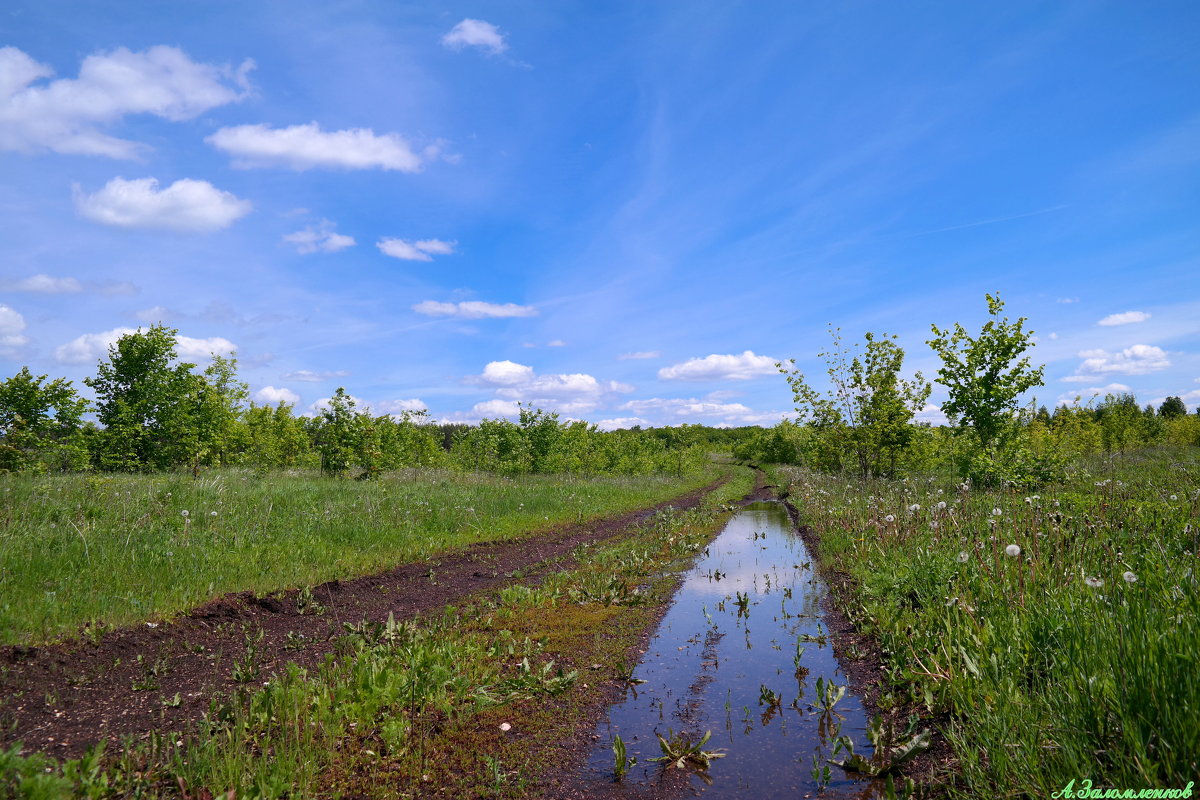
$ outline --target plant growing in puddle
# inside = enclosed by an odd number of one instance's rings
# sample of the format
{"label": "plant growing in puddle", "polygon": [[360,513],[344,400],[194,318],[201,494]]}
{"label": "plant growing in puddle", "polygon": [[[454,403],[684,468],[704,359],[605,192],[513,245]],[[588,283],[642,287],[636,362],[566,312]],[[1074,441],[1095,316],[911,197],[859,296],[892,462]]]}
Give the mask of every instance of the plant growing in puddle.
{"label": "plant growing in puddle", "polygon": [[826,714],[832,713],[835,706],[845,695],[847,687],[837,685],[831,681],[826,682],[822,677],[818,677],[815,687],[818,705],[816,707]]}
{"label": "plant growing in puddle", "polygon": [[877,715],[868,726],[867,734],[874,747],[874,753],[870,759],[854,752],[853,740],[848,736],[839,737],[834,747],[833,756],[844,749],[849,755],[840,761],[829,761],[848,771],[861,773],[873,777],[889,775],[905,762],[929,748],[932,734],[928,728],[912,736],[916,720],[911,717],[906,732],[898,737],[893,725]]}
{"label": "plant growing in puddle", "polygon": [[769,688],[764,683],[760,688],[759,704],[777,708],[782,708],[782,696]]}
{"label": "plant growing in puddle", "polygon": [[736,594],[736,600],[735,602],[738,608],[738,617],[749,617],[749,598],[748,593],[744,593],[739,591]]}
{"label": "plant growing in puddle", "polygon": [[626,746],[619,734],[614,736],[612,747],[614,755],[614,768],[615,780],[619,781],[628,771],[631,766],[637,763],[637,758],[633,757],[632,759],[627,756],[627,751]]}
{"label": "plant growing in puddle", "polygon": [[693,742],[688,734],[684,732],[677,734],[668,728],[668,737],[664,738],[661,734],[656,733],[663,756],[650,759],[651,761],[660,762],[682,769],[688,762],[702,769],[707,769],[713,759],[724,757],[724,753],[720,751],[705,751],[703,747],[711,737],[711,731],[707,731],[698,741]]}
{"label": "plant growing in puddle", "polygon": [[616,680],[621,683],[628,685],[637,685],[645,683],[647,681],[633,677],[635,666],[629,666],[622,660],[618,662],[616,669]]}
{"label": "plant growing in puddle", "polygon": [[828,642],[828,638],[822,629],[819,621],[817,627],[818,632],[816,636],[805,633],[801,634],[798,638],[798,642],[814,642],[820,647],[825,646]]}

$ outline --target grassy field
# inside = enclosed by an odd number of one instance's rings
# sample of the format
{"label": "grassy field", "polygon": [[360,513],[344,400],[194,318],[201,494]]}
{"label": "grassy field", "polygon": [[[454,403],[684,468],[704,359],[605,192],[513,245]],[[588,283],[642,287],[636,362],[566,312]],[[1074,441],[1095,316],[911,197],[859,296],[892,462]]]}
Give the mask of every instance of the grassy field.
{"label": "grassy field", "polygon": [[748,493],[754,480],[749,470],[740,467],[731,481],[710,494],[701,508],[688,512],[661,512],[622,541],[578,548],[576,568],[551,574],[536,587],[516,584],[414,623],[352,626],[322,667],[308,672],[294,667],[258,688],[217,703],[199,729],[181,733],[166,732],[148,741],[62,763],[41,755],[26,757],[0,750],[0,796],[44,797],[205,796],[203,790],[240,797],[374,796],[399,797],[521,797],[544,770],[555,765],[561,743],[575,731],[583,706],[600,698],[600,686],[622,675],[622,659],[675,586],[669,569],[683,565],[704,547],[729,501]]}
{"label": "grassy field", "polygon": [[358,482],[305,473],[276,473],[261,477],[249,471],[225,470],[194,479],[189,475],[78,475],[45,477],[11,473],[0,476],[0,644],[39,643],[72,633],[89,624],[123,625],[185,611],[224,593],[251,590],[262,593],[367,574],[477,542],[518,538],[538,529],[650,505],[716,479],[715,468],[681,477],[654,476],[622,477],[525,476],[516,478],[429,470],[388,473],[378,480]]}
{"label": "grassy field", "polygon": [[1196,574],[1200,544],[1200,454],[1193,448],[1140,452],[1079,463],[1067,483],[1029,494],[1006,490],[986,491],[934,479],[865,482],[785,467],[774,470],[806,521],[820,534],[820,557],[827,566],[850,573],[856,585],[847,613],[862,628],[876,635],[884,651],[891,685],[880,704],[916,702],[950,715],[945,731],[962,765],[951,792],[962,797],[1048,797],[1072,780],[1121,789],[1182,788],[1200,775],[1200,590]]}

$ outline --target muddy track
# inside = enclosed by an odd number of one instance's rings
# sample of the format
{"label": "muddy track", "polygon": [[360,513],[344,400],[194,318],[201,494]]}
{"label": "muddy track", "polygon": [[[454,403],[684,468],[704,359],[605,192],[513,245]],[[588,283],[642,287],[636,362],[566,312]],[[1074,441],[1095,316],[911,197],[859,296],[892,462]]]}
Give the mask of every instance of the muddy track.
{"label": "muddy track", "polygon": [[[729,478],[728,474],[710,485],[654,506],[604,519],[560,526],[514,542],[483,543],[421,561],[404,564],[382,574],[323,584],[304,594],[296,589],[259,598],[250,593],[229,594],[172,621],[145,624],[105,633],[98,642],[81,641],[42,647],[13,646],[0,649],[0,748],[22,741],[25,751],[42,751],[59,758],[77,756],[99,741],[131,736],[145,738],[154,730],[181,730],[208,712],[211,700],[261,681],[291,662],[307,668],[322,663],[346,623],[386,620],[391,613],[398,621],[451,604],[477,592],[496,589],[514,581],[513,571],[538,573],[563,566],[577,547],[618,537],[663,508],[690,509]],[[254,678],[246,670],[248,643],[254,645]]]}

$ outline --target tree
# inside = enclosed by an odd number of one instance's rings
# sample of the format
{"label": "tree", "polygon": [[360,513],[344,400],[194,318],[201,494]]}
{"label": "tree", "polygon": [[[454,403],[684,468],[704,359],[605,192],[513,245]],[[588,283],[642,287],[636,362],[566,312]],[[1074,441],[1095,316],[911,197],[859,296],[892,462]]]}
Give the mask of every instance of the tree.
{"label": "tree", "polygon": [[70,470],[83,468],[87,462],[87,451],[83,442],[81,418],[90,404],[78,395],[71,382],[61,378],[47,383],[48,375],[34,377],[26,366],[19,373],[0,384],[0,470]]}
{"label": "tree", "polygon": [[1185,416],[1187,412],[1186,406],[1181,397],[1176,396],[1172,396],[1166,398],[1158,410],[1158,415],[1166,419],[1172,419]]}
{"label": "tree", "polygon": [[947,388],[950,397],[941,410],[961,428],[967,428],[974,433],[982,447],[987,448],[1009,426],[1018,408],[1017,400],[1022,393],[1043,383],[1044,367],[1032,368],[1029,357],[1021,355],[1034,345],[1033,332],[1023,329],[1027,318],[1021,317],[1014,323],[999,316],[1005,305],[997,294],[985,294],[991,319],[984,325],[979,335],[972,338],[959,322],[950,330],[931,326],[934,337],[926,343],[940,356],[943,365],[938,372],[938,382]]}
{"label": "tree", "polygon": [[191,463],[195,470],[213,451],[228,428],[229,414],[236,414],[236,405],[245,395],[245,387],[234,379],[235,360],[216,357],[204,376],[194,373],[195,364],[176,361],[176,329],[154,324],[147,330],[124,335],[109,348],[108,360],[99,362],[97,376],[84,380],[97,394],[97,415],[103,427],[99,465],[109,470],[144,471],[168,469],[177,464]]}
{"label": "tree", "polygon": [[870,331],[864,336],[866,344],[860,353],[857,343],[852,351],[844,346],[837,330],[832,328],[833,348],[818,355],[826,360],[832,391],[824,395],[809,385],[801,371],[779,364],[792,389],[800,421],[811,419],[812,425],[821,435],[826,451],[824,467],[832,467],[840,451],[848,454],[861,475],[893,475],[913,436],[912,417],[924,407],[932,388],[918,371],[911,381],[899,378],[905,352],[895,342],[896,336],[885,334],[877,338]]}

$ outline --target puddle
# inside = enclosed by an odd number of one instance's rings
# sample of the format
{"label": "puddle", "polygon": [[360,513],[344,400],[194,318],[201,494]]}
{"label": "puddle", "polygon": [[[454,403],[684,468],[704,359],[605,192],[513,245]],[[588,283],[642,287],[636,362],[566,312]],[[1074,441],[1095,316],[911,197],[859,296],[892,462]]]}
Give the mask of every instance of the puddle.
{"label": "puddle", "polygon": [[[848,683],[823,635],[820,604],[828,590],[817,577],[809,555],[781,503],[763,502],[749,505],[735,515],[690,571],[632,676],[645,682],[632,687],[595,730],[599,740],[588,761],[586,780],[612,784],[614,772],[613,736],[620,735],[634,764],[620,782],[635,794],[664,779],[664,766],[649,759],[663,755],[655,734],[687,732],[694,740],[709,730],[713,734],[703,749],[725,751],[706,771],[669,769],[670,773],[685,774],[693,789],[710,799],[812,795],[874,797],[870,782],[850,779],[840,767],[829,765],[828,781],[813,775],[814,765],[823,773],[837,735],[850,735],[859,753],[871,754],[865,733],[866,715],[859,699],[848,692],[833,707],[834,713],[822,713],[816,683],[845,687]],[[775,705],[768,692],[780,696]]]}

